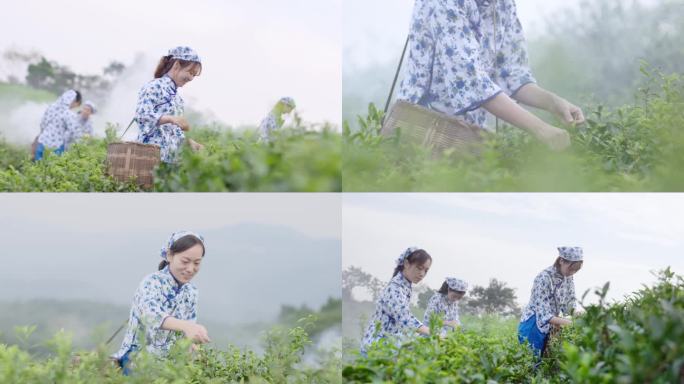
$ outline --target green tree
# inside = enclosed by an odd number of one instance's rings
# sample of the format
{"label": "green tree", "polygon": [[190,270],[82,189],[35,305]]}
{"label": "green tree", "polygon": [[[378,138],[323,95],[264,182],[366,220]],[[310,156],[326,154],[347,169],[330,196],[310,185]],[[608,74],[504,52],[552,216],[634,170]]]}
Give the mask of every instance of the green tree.
{"label": "green tree", "polygon": [[506,315],[519,313],[520,310],[516,302],[516,298],[515,290],[507,286],[505,282],[492,278],[487,287],[475,286],[468,292],[468,299],[466,302],[466,307],[475,313],[498,314]]}
{"label": "green tree", "polygon": [[353,300],[352,292],[354,288],[359,287],[365,288],[371,295],[374,301],[376,300],[385,285],[385,283],[370,274],[365,272],[359,267],[351,266],[342,272],[342,292],[344,300]]}
{"label": "green tree", "polygon": [[429,288],[428,288],[418,293],[418,306],[423,309],[426,309],[429,301],[436,291]]}

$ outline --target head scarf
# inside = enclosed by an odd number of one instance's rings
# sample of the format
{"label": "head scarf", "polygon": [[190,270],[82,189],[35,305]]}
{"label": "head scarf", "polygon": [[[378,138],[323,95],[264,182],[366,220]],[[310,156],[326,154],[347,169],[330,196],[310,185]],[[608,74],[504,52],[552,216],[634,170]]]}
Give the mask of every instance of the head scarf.
{"label": "head scarf", "polygon": [[96,106],[93,102],[88,100],[83,103],[83,106],[87,106],[91,108],[93,114],[95,114],[97,110]]}
{"label": "head scarf", "polygon": [[396,265],[399,266],[403,265],[404,262],[409,255],[416,251],[420,249],[420,248],[413,246],[411,246],[406,249],[399,257],[396,261]]}
{"label": "head scarf", "polygon": [[201,65],[201,60],[199,56],[192,48],[185,46],[179,46],[169,50],[168,55],[175,59],[200,63]]}
{"label": "head scarf", "polygon": [[167,256],[170,254],[170,249],[176,241],[188,235],[191,235],[199,239],[203,247],[205,247],[205,253],[206,251],[206,247],[204,239],[202,236],[193,232],[184,230],[182,231],[174,232],[170,237],[167,242],[165,247],[161,249],[160,255],[163,260],[167,260]]}
{"label": "head scarf", "polygon": [[450,277],[446,277],[445,279],[447,284],[449,288],[450,289],[454,291],[465,292],[467,291],[468,285],[464,280],[456,278]]}
{"label": "head scarf", "polygon": [[284,97],[280,99],[279,102],[280,103],[284,105],[294,109],[296,106],[294,99],[290,97]]}
{"label": "head scarf", "polygon": [[557,248],[559,252],[559,256],[565,260],[573,262],[578,261],[583,261],[583,249],[580,247],[568,247],[564,246]]}

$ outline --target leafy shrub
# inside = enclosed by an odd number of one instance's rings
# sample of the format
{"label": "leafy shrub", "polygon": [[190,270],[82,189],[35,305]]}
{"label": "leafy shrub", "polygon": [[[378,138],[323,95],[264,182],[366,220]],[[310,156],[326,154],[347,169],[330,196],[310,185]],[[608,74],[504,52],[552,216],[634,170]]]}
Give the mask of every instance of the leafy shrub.
{"label": "leafy shrub", "polygon": [[367,116],[358,117],[359,129],[353,131],[347,121],[344,125],[343,159],[342,172],[345,191],[679,191],[684,189],[684,158],[682,151],[684,144],[684,77],[677,75],[664,75],[644,67],[641,72],[649,79],[648,85],[638,91],[636,103],[612,110],[599,106],[589,108],[587,123],[577,127],[568,127],[573,146],[563,153],[552,153],[521,130],[506,125],[484,143],[478,156],[474,156],[448,151],[440,156],[435,156],[426,149],[400,139],[401,133],[393,137],[379,136],[382,114],[371,103]]}
{"label": "leafy shrub", "polygon": [[[186,340],[176,343],[166,358],[161,359],[146,352],[137,353],[132,360],[131,376],[123,376],[120,370],[108,356],[106,349],[102,345],[95,351],[84,351],[73,354],[69,335],[60,332],[48,342],[54,352],[49,358],[38,359],[26,352],[18,345],[0,345],[0,382],[9,384],[56,383],[236,383],[244,382],[257,383],[341,383],[339,353],[333,351],[321,354],[322,360],[315,366],[302,364],[302,359],[309,344],[307,329],[313,324],[314,318],[301,319],[300,325],[290,329],[274,328],[264,338],[265,352],[261,355],[232,346],[224,350],[202,347],[195,352],[190,352],[190,342]],[[28,335],[32,329],[25,327],[19,332]]]}
{"label": "leafy shrub", "polygon": [[[277,132],[272,142],[266,143],[259,142],[250,130],[242,134],[210,128],[200,128],[191,132],[189,136],[205,145],[205,150],[194,152],[185,147],[182,154],[182,160],[178,166],[161,166],[156,170],[155,191],[214,191],[339,191],[341,187],[340,167],[341,136],[330,129],[314,132],[299,128],[284,129]],[[120,183],[106,175],[105,162],[108,142],[115,138],[110,129],[106,139],[90,138],[74,145],[61,156],[49,154],[39,162],[32,162],[27,151],[10,154],[9,146],[0,145],[0,164],[7,163],[6,167],[0,168],[0,191],[90,192],[139,191],[138,187],[132,183]]]}
{"label": "leafy shrub", "polygon": [[[503,319],[498,322],[503,331],[491,331],[491,324],[479,329],[467,327],[467,331],[451,332],[444,338],[434,335],[416,338],[399,346],[384,339],[370,347],[366,358],[357,354],[342,371],[345,382],[465,383],[684,383],[684,278],[674,274],[669,268],[658,273],[658,283],[633,293],[622,302],[608,303],[605,298],[609,288],[608,282],[603,288],[596,290],[599,300],[597,304],[583,306],[584,312],[574,318],[573,325],[562,329],[558,335],[550,339],[547,356],[539,364],[527,346],[518,344],[516,328]],[[430,329],[438,329],[439,321],[433,321]]]}

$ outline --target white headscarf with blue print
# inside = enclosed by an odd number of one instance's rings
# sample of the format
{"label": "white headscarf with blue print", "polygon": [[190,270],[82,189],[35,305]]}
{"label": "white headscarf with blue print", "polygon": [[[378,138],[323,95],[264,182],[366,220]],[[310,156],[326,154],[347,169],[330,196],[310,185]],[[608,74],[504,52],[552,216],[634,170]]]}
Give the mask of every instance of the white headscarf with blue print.
{"label": "white headscarf with blue print", "polygon": [[202,245],[206,252],[206,247],[205,242],[203,236],[191,231],[181,230],[183,231],[174,232],[170,237],[165,247],[161,249],[160,255],[163,260],[167,260],[167,256],[168,256],[170,252],[170,248],[172,247],[175,242],[184,237],[190,235],[195,237],[201,241]]}

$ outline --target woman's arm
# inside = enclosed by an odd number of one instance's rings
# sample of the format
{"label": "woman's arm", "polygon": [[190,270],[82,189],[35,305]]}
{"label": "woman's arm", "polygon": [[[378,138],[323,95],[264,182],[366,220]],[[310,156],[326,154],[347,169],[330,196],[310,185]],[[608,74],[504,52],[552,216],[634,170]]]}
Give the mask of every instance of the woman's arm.
{"label": "woman's arm", "polygon": [[406,297],[404,292],[394,287],[390,286],[386,293],[385,310],[398,324],[405,324],[405,327],[411,329],[416,329],[417,332],[424,334],[429,334],[429,328],[424,325],[414,316],[410,310],[410,306],[409,301],[405,300]]}
{"label": "woman's arm", "polygon": [[189,138],[187,138],[187,141],[193,151],[198,151],[203,149],[204,147],[205,146]]}
{"label": "woman's arm", "polygon": [[567,124],[579,124],[584,123],[585,119],[581,109],[555,94],[540,87],[536,84],[531,83],[525,85],[518,90],[513,97],[515,99],[526,105],[537,108],[542,109],[555,114]]}
{"label": "woman's arm", "polygon": [[555,326],[562,326],[571,325],[572,323],[570,320],[559,317],[552,317],[549,322],[551,324]]}
{"label": "woman's arm", "polygon": [[183,332],[186,337],[196,342],[203,343],[207,343],[211,341],[208,335],[208,333],[205,327],[194,322],[185,320],[181,320],[171,316],[165,318],[161,325],[161,329]]}
{"label": "woman's arm", "polygon": [[182,116],[162,115],[158,121],[158,125],[169,124],[173,124],[178,126],[184,131],[190,131],[190,126],[187,120]]}
{"label": "woman's arm", "polygon": [[482,105],[489,112],[515,126],[527,131],[554,150],[562,150],[566,148],[570,145],[570,140],[567,132],[546,123],[536,116],[520,106],[504,93],[499,94]]}

